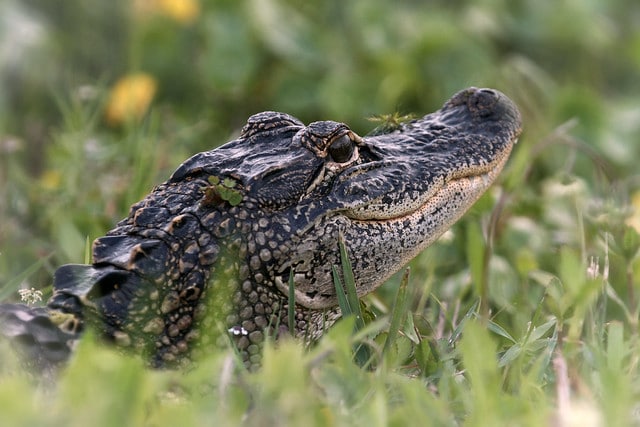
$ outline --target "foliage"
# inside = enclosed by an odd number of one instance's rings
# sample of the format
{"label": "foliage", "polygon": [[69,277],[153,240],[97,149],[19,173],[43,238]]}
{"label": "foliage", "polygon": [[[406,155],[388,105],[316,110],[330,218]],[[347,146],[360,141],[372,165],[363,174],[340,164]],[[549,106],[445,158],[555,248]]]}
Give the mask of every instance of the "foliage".
{"label": "foliage", "polygon": [[[85,262],[88,241],[104,234],[138,200],[193,153],[211,148],[236,136],[249,114],[264,110],[285,110],[305,121],[339,119],[364,136],[376,125],[394,127],[410,115],[435,110],[450,94],[470,85],[496,87],[514,99],[522,111],[526,129],[499,181],[450,232],[411,263],[411,278],[396,277],[364,301],[377,318],[354,329],[353,318],[339,323],[310,351],[294,340],[267,346],[264,369],[250,374],[236,367],[232,352],[216,351],[185,372],[155,372],[86,338],[77,355],[54,385],[42,385],[21,370],[4,343],[0,343],[0,417],[2,425],[239,425],[630,425],[638,422],[639,380],[640,188],[637,161],[640,156],[640,87],[640,3],[632,0],[543,2],[534,0],[429,2],[368,0],[306,2],[301,0],[195,1],[6,0],[0,3],[0,287],[0,299],[19,299],[18,288],[48,292],[54,268],[64,262]],[[211,199],[233,200],[238,190],[231,183],[211,182]],[[353,349],[367,348],[367,369],[359,368]],[[336,265],[336,278],[349,276]]]}

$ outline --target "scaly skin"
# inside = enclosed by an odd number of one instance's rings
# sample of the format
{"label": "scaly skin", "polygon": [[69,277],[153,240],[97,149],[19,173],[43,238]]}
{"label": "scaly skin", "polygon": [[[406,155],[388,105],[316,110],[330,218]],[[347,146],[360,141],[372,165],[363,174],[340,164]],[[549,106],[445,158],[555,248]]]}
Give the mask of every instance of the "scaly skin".
{"label": "scaly skin", "polygon": [[[520,114],[513,103],[496,90],[469,88],[453,96],[440,110],[380,135],[361,138],[343,124],[326,120],[305,125],[288,114],[265,112],[250,117],[239,138],[211,151],[200,153],[183,163],[170,178],[132,207],[129,215],[104,237],[95,240],[93,265],[66,265],[57,270],[54,280],[54,294],[46,309],[35,310],[19,305],[0,305],[0,315],[5,319],[4,335],[21,338],[43,363],[62,361],[68,353],[59,349],[72,346],[87,322],[95,326],[105,337],[146,355],[154,366],[170,366],[188,361],[195,350],[205,351],[218,341],[232,339],[248,367],[257,368],[264,336],[288,333],[313,341],[340,316],[330,268],[340,264],[338,238],[342,234],[352,263],[359,297],[371,292],[450,227],[485,192],[502,169],[521,130]],[[295,331],[288,331],[288,281],[292,273],[295,285]],[[34,337],[33,325],[36,321],[52,333]]]}

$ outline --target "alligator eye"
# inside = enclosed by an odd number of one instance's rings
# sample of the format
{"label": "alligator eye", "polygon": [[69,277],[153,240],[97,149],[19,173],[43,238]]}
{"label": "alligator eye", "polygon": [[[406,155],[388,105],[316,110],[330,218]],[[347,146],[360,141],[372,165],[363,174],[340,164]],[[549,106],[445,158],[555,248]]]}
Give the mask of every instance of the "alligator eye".
{"label": "alligator eye", "polygon": [[354,148],[353,142],[347,134],[346,134],[333,141],[328,150],[330,155],[333,160],[339,163],[343,163],[348,161],[352,156]]}

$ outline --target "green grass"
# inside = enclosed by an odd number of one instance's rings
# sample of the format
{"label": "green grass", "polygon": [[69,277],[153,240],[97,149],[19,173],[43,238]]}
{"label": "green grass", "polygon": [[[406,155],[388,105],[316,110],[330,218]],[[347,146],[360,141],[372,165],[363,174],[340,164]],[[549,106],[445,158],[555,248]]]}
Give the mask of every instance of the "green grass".
{"label": "green grass", "polygon": [[[515,100],[523,113],[524,133],[499,181],[450,232],[410,263],[410,271],[401,271],[371,296],[355,303],[346,265],[335,266],[337,288],[344,289],[343,311],[354,312],[309,349],[293,339],[266,345],[263,370],[251,374],[239,368],[232,350],[215,349],[187,371],[146,370],[142,362],[86,339],[58,380],[41,382],[22,370],[6,343],[0,343],[0,424],[9,426],[234,425],[524,425],[640,425],[639,327],[640,229],[640,117],[637,79],[640,74],[640,2],[629,0],[604,2],[476,1],[416,3],[373,0],[203,2],[195,20],[185,25],[162,13],[131,14],[126,1],[70,0],[64,2],[7,0],[0,5],[0,249],[0,300],[18,300],[17,289],[41,289],[47,298],[54,269],[65,262],[87,262],[89,243],[109,230],[154,185],[165,180],[184,158],[233,138],[250,114],[266,109],[288,111],[306,122],[330,118],[348,123],[360,134],[436,109],[450,94],[469,85],[497,87]],[[141,70],[154,78],[159,89],[145,118],[111,126],[103,119],[110,89],[118,78]],[[7,56],[18,40],[21,56]]]}

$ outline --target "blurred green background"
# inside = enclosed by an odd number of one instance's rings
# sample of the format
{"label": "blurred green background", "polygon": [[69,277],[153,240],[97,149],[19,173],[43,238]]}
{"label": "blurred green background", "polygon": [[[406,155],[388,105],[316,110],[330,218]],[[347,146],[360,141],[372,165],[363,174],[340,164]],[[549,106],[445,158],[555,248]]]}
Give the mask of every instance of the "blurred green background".
{"label": "blurred green background", "polygon": [[[511,195],[502,251],[515,275],[537,268],[551,269],[559,247],[568,244],[580,248],[584,258],[591,248],[601,248],[602,231],[638,221],[632,202],[640,183],[638,163],[640,156],[640,2],[633,0],[585,1],[493,0],[469,1],[432,1],[332,0],[320,2],[293,0],[204,1],[190,0],[1,0],[0,9],[0,283],[6,283],[42,258],[45,266],[29,277],[26,286],[46,287],[57,264],[87,260],[86,245],[127,214],[128,207],[164,179],[188,156],[232,140],[248,116],[262,110],[284,110],[306,122],[327,119],[345,122],[364,135],[376,125],[366,119],[373,115],[393,112],[422,114],[435,110],[453,93],[468,86],[494,86],[514,99],[523,112],[525,130],[502,182]],[[431,253],[442,274],[451,274],[466,266],[461,242]],[[135,106],[114,107],[118,83],[129,89]],[[482,203],[470,220],[479,221],[492,204]]]}
{"label": "blurred green background", "polygon": [[[327,119],[345,122],[363,136],[377,125],[367,118],[381,113],[424,114],[436,109],[455,92],[469,86],[497,87],[521,107],[525,129],[499,181],[450,232],[412,262],[409,315],[397,309],[405,325],[374,373],[356,368],[352,361],[349,323],[340,323],[309,353],[288,342],[265,354],[265,368],[255,376],[246,375],[230,386],[228,359],[212,350],[212,360],[187,373],[144,371],[133,359],[117,359],[83,339],[79,356],[62,380],[62,393],[37,393],[40,399],[23,399],[32,390],[23,382],[13,382],[11,365],[0,364],[0,399],[19,425],[120,425],[124,422],[152,425],[209,425],[212,418],[229,425],[279,425],[290,418],[292,425],[384,425],[389,418],[398,424],[491,425],[563,425],[563,417],[574,417],[575,425],[625,425],[639,413],[640,166],[640,2],[636,0],[437,0],[328,0],[315,2],[299,0],[0,0],[0,300],[18,299],[17,287],[49,290],[53,272],[61,263],[90,261],[90,243],[126,215],[130,206],[167,178],[184,159],[234,138],[250,114],[265,110],[282,110],[306,122]],[[390,313],[399,281],[397,276],[365,301],[378,314]],[[179,388],[186,389],[192,405],[180,400]],[[485,320],[482,327],[469,323],[475,315]],[[384,341],[385,331],[370,339]]]}

